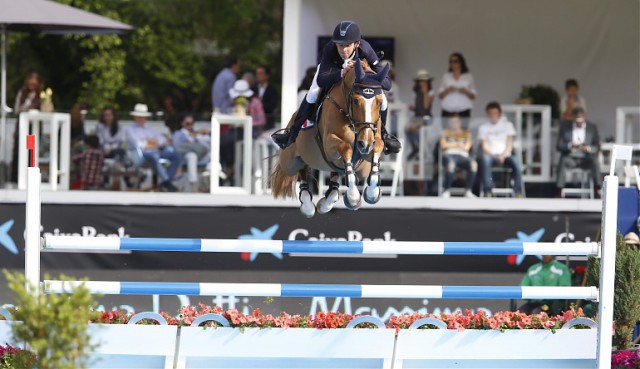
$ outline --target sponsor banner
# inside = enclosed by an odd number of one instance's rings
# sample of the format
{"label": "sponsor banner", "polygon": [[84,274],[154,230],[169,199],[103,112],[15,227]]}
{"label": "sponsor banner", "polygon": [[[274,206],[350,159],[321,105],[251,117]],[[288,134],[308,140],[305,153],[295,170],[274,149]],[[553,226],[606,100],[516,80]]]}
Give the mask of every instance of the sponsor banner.
{"label": "sponsor banner", "polygon": [[[42,208],[42,234],[100,237],[123,237],[336,240],[441,241],[590,241],[600,227],[600,213],[451,211],[420,209],[362,209],[356,212],[338,209],[327,215],[306,219],[295,208],[203,207],[90,205],[69,205],[45,204]],[[43,273],[58,275],[72,270],[96,280],[140,280],[214,282],[351,283],[376,284],[447,284],[515,285],[528,267],[540,260],[535,256],[520,256],[386,255],[334,255],[330,257],[290,254],[234,254],[155,252],[119,252],[106,254],[90,253],[43,253],[42,258]],[[24,269],[24,204],[0,204],[0,268]],[[365,304],[352,299],[352,312],[356,311],[355,305],[378,311],[408,308],[417,311],[421,309],[472,308],[505,309],[509,305],[504,301],[477,301],[437,302],[385,300],[368,300]],[[285,309],[289,312],[306,313],[318,306],[310,299],[277,299],[272,310]],[[161,308],[160,302],[154,305],[151,297],[125,297],[135,309]],[[126,305],[124,297],[103,297],[107,307]],[[258,298],[226,297],[219,298],[237,298],[254,307],[265,307]],[[158,301],[174,301],[177,305],[178,298],[162,297]],[[0,297],[8,296],[5,287],[0,287]],[[324,299],[332,307],[336,299]],[[167,305],[163,310],[175,310],[173,306]],[[196,304],[201,298],[193,298],[189,301]],[[424,279],[424,273],[429,273],[430,278]],[[207,279],[200,279],[207,272]]]}

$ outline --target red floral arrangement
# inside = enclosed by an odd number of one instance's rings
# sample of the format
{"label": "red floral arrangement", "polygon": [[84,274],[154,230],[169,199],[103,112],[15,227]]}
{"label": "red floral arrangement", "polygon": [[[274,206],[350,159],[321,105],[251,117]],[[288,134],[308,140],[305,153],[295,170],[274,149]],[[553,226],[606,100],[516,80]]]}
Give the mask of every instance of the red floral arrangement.
{"label": "red floral arrangement", "polygon": [[[543,312],[533,315],[529,315],[518,312],[498,312],[489,316],[483,311],[474,312],[467,310],[450,314],[442,314],[438,315],[430,314],[425,315],[416,313],[409,315],[398,315],[390,318],[387,327],[395,330],[406,329],[417,320],[424,318],[434,318],[445,323],[449,329],[454,329],[461,331],[467,329],[495,330],[522,329],[549,329],[553,331],[560,328],[567,322],[575,318],[585,317],[581,308],[572,308],[561,315],[550,316]],[[229,321],[231,327],[246,328],[252,327],[259,328],[345,328],[352,320],[358,316],[339,312],[321,312],[310,316],[292,315],[284,312],[279,315],[263,314],[260,309],[256,309],[250,314],[245,314],[235,309],[224,310],[218,306],[209,306],[202,303],[197,306],[185,306],[180,309],[177,317],[173,317],[165,312],[160,313],[167,321],[169,325],[190,326],[196,318],[202,315],[211,313],[221,315]],[[92,322],[108,324],[126,324],[134,315],[119,311],[101,312]],[[141,324],[157,324],[154,320],[144,319]],[[358,327],[369,328],[375,325],[368,323],[363,323]],[[219,323],[208,322],[207,326],[213,327]],[[421,328],[430,328],[427,325]]]}
{"label": "red floral arrangement", "polygon": [[[525,314],[518,311],[514,312],[509,311],[501,312],[497,312],[490,316],[484,311],[473,312],[466,309],[464,313],[459,311],[452,314],[442,314],[438,315],[430,314],[425,315],[419,314],[392,316],[389,321],[389,325],[397,330],[402,329],[407,329],[416,321],[423,318],[434,318],[447,324],[448,329],[454,329],[461,331],[468,329],[475,329],[486,330],[493,329],[503,331],[511,329],[549,329],[553,331],[560,328],[567,322],[575,318],[584,317],[584,314],[581,308],[573,308],[560,315],[554,316],[550,316],[543,312],[532,315]],[[430,328],[427,324],[424,328]]]}
{"label": "red floral arrangement", "polygon": [[640,369],[640,358],[637,351],[620,351],[612,355],[612,366],[611,364],[612,369]]}
{"label": "red floral arrangement", "polygon": [[11,369],[16,368],[27,369],[34,368],[36,360],[35,355],[29,351],[14,347],[8,344],[5,346],[0,346],[0,369]]}

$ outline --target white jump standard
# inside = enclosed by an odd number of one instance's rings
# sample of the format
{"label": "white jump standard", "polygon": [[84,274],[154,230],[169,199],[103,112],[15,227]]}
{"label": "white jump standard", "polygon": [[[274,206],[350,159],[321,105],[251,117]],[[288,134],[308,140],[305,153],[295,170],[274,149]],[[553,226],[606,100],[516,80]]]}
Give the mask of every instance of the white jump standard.
{"label": "white jump standard", "polygon": [[[613,173],[613,164],[612,171],[605,179],[603,187],[602,243],[559,243],[495,242],[399,242],[365,241],[231,240],[130,238],[92,238],[57,236],[49,236],[42,240],[39,236],[40,224],[40,172],[38,167],[30,167],[28,171],[25,268],[28,283],[36,286],[41,285],[40,274],[40,252],[49,250],[64,251],[107,251],[114,250],[200,252],[266,252],[332,254],[339,253],[354,254],[491,255],[515,254],[520,255],[588,255],[602,258],[599,287],[531,287],[509,286],[439,286],[417,285],[358,285],[251,283],[205,283],[94,281],[87,282],[46,280],[41,286],[46,293],[61,292],[82,283],[93,293],[107,294],[170,295],[205,296],[231,294],[237,296],[393,298],[520,299],[583,299],[599,301],[599,305],[596,356],[598,369],[611,369],[611,360],[613,313],[613,290],[614,284],[617,223],[618,179]],[[615,145],[611,159],[631,160],[631,149]]]}

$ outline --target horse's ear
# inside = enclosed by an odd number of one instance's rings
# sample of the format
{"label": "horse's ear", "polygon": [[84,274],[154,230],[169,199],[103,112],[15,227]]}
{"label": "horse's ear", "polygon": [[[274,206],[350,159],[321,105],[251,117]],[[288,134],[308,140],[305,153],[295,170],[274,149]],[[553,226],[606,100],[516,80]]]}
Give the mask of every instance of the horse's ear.
{"label": "horse's ear", "polygon": [[356,58],[355,67],[355,73],[356,77],[355,81],[357,82],[361,82],[364,78],[365,77],[365,73],[363,68],[361,60],[358,58]]}
{"label": "horse's ear", "polygon": [[390,67],[389,63],[388,65],[387,63],[384,68],[373,77],[375,80],[381,83],[387,77]]}

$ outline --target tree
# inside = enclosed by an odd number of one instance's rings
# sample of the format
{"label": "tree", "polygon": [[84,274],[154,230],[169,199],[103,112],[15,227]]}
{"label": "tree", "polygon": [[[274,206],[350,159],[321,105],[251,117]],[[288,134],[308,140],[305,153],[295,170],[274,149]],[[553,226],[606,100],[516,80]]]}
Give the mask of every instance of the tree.
{"label": "tree", "polygon": [[[137,102],[145,102],[153,109],[161,109],[164,97],[172,97],[179,110],[202,111],[210,110],[210,88],[213,78],[222,67],[226,56],[233,54],[241,57],[245,69],[253,69],[261,63],[276,67],[281,64],[282,14],[282,0],[232,0],[214,1],[186,0],[122,1],[100,0],[56,0],[62,3],[96,13],[135,26],[134,30],[123,35],[57,36],[38,34],[10,34],[8,48],[9,72],[9,97],[14,97],[22,84],[24,75],[33,69],[39,71],[44,78],[46,85],[54,90],[54,100],[57,110],[66,110],[76,102],[83,102],[95,113],[107,104],[126,110]],[[279,77],[278,68],[274,68],[273,81]]]}

